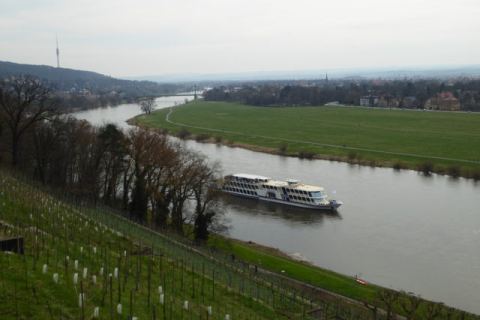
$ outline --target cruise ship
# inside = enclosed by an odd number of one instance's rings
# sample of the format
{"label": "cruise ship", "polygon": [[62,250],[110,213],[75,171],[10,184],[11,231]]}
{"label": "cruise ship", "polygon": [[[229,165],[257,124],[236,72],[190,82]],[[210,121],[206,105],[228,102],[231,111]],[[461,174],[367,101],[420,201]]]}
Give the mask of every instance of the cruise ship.
{"label": "cruise ship", "polygon": [[324,188],[310,185],[303,184],[296,180],[291,179],[284,181],[273,180],[267,177],[256,175],[242,173],[225,176],[222,186],[222,190],[227,193],[234,195],[262,200],[272,202],[284,204],[297,207],[321,210],[335,210],[342,205],[342,201],[333,200],[329,200]]}

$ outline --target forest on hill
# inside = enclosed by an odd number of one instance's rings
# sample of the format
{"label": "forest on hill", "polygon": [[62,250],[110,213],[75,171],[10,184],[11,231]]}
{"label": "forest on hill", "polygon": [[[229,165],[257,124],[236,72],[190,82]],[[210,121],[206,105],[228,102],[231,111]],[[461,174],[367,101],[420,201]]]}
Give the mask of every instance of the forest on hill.
{"label": "forest on hill", "polygon": [[64,68],[59,68],[43,65],[36,65],[22,64],[0,61],[0,79],[6,79],[24,76],[29,76],[38,79],[51,89],[63,110],[82,109],[92,108],[123,103],[133,102],[142,97],[149,96],[156,96],[174,94],[178,92],[188,90],[184,84],[169,84],[165,83],[161,84],[150,81],[138,81],[119,79],[94,72]]}

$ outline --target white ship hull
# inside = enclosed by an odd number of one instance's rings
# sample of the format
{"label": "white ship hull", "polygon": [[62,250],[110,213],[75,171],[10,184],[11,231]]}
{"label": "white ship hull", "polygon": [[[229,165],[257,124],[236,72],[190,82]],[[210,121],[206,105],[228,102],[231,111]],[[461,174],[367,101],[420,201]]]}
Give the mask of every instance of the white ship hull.
{"label": "white ship hull", "polygon": [[240,193],[229,191],[222,190],[223,192],[228,194],[245,198],[254,199],[258,200],[286,205],[296,207],[317,210],[337,210],[343,203],[339,201],[331,200],[329,204],[325,204],[311,205],[305,204],[286,201],[278,199],[274,199],[266,197],[248,195]]}
{"label": "white ship hull", "polygon": [[276,181],[266,177],[246,174],[237,174],[225,177],[225,181],[221,186],[221,190],[226,193],[231,195],[254,199],[296,207],[317,210],[328,210],[335,211],[342,205],[342,201],[328,200],[323,188],[319,187],[301,184],[297,181],[293,180],[283,181]]}

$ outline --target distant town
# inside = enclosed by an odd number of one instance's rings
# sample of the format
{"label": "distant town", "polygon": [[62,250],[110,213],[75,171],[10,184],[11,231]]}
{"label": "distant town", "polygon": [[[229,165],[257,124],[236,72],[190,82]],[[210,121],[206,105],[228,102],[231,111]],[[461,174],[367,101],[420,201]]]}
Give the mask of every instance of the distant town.
{"label": "distant town", "polygon": [[255,82],[215,87],[205,93],[205,99],[213,101],[232,101],[261,106],[314,106],[328,104],[339,104],[369,107],[417,109],[448,111],[480,111],[480,80],[468,78],[460,78],[443,80],[431,79],[418,79],[384,80],[380,79],[362,80],[352,80],[348,79],[331,81],[326,78],[321,80],[273,81]]}

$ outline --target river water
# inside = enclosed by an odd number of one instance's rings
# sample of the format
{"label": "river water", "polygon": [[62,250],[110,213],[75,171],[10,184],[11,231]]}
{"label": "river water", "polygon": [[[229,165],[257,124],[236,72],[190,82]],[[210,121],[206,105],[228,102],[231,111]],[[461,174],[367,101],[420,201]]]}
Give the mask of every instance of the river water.
{"label": "river water", "polygon": [[[315,212],[231,197],[225,198],[225,213],[231,227],[229,232],[232,237],[278,248],[288,253],[298,253],[316,265],[348,275],[358,275],[368,281],[384,286],[416,293],[427,299],[438,301],[472,312],[480,313],[480,183],[461,178],[455,179],[438,175],[426,176],[410,170],[397,171],[387,168],[374,168],[324,160],[305,160],[261,153],[238,148],[186,141],[186,146],[204,154],[212,161],[220,162],[225,173],[249,173],[263,175],[278,179],[295,178],[307,183],[325,187],[330,196],[345,202],[336,214]],[[114,122],[126,128],[125,120],[140,113],[139,106],[130,104],[109,108],[103,108],[74,113],[77,118],[85,119],[95,124]],[[172,106],[192,97],[165,97],[157,99],[157,108]]]}

